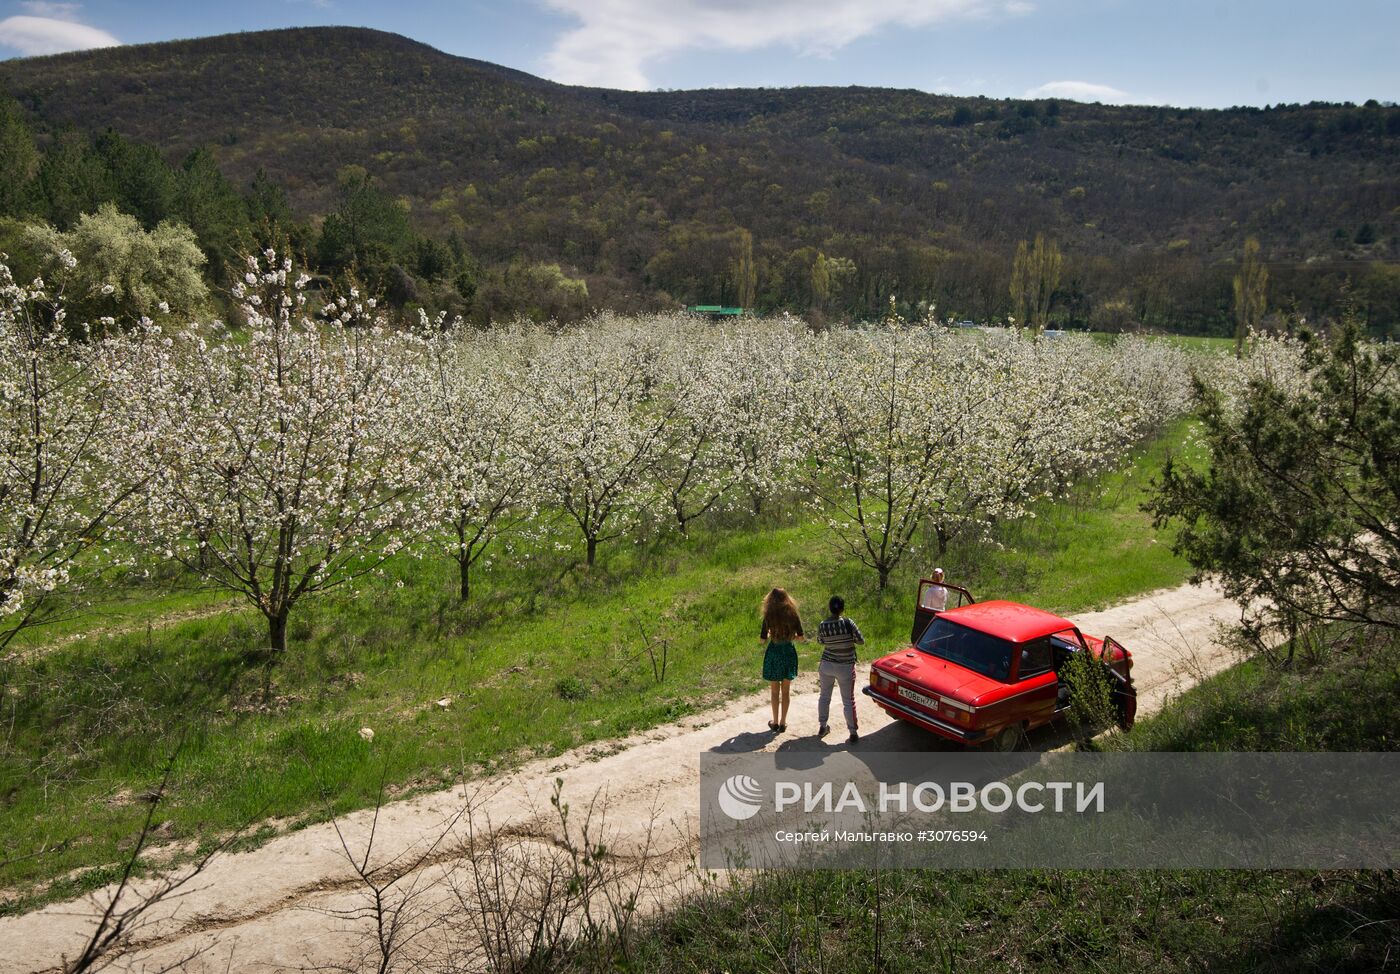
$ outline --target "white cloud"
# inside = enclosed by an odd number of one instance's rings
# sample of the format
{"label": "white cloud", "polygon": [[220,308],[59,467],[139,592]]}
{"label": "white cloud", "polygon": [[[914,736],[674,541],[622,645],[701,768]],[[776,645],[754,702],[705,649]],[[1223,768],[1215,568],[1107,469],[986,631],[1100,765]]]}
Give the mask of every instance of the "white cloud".
{"label": "white cloud", "polygon": [[12,16],[0,21],[0,46],[17,49],[25,56],[45,55],[93,48],[119,46],[120,41],[106,31],[76,22],[46,17],[26,16]]}
{"label": "white cloud", "polygon": [[81,4],[68,2],[48,2],[48,0],[26,0],[19,5],[30,13],[40,17],[47,17],[65,20],[73,20],[77,12],[81,8]]}
{"label": "white cloud", "polygon": [[1130,96],[1126,92],[1110,86],[1080,81],[1067,80],[1050,82],[1031,89],[1026,92],[1026,98],[1062,98],[1075,101],[1115,103],[1127,101]]}
{"label": "white cloud", "polygon": [[744,0],[542,0],[548,7],[577,18],[582,25],[561,35],[545,59],[546,75],[562,83],[633,89],[650,88],[646,70],[649,63],[688,49],[751,51],[781,45],[805,55],[827,56],[857,40],[885,27],[919,28],[953,18],[1026,14],[1032,6],[1023,0],[769,0],[760,4]]}

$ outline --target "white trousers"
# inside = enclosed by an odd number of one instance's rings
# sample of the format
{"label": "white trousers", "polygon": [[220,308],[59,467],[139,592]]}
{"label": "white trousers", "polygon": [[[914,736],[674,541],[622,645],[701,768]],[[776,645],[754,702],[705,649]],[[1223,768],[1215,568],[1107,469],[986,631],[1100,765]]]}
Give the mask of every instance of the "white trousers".
{"label": "white trousers", "polygon": [[824,726],[828,724],[833,685],[839,683],[842,700],[845,722],[849,732],[854,733],[857,729],[857,723],[855,707],[855,689],[856,669],[853,664],[845,664],[822,661],[819,665],[819,687],[818,716],[820,725]]}

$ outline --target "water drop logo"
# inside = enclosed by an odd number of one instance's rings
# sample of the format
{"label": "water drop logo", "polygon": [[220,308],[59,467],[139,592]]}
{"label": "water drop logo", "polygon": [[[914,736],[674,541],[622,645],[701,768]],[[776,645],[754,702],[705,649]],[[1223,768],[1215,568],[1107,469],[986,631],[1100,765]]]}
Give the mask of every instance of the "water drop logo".
{"label": "water drop logo", "polygon": [[758,781],[751,776],[740,774],[729,777],[721,786],[718,793],[718,802],[722,811],[732,819],[739,821],[747,820],[760,811],[762,791]]}

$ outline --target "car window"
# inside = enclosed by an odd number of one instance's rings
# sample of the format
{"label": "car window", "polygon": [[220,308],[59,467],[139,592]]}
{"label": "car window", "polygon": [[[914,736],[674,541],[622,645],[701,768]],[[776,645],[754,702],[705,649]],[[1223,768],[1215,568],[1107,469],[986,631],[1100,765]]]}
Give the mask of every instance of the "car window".
{"label": "car window", "polygon": [[969,628],[941,616],[934,619],[919,640],[916,647],[919,651],[958,664],[985,676],[1004,681],[1008,678],[1014,645],[1007,641]]}
{"label": "car window", "polygon": [[1049,639],[1040,639],[1022,646],[1018,676],[1022,680],[1041,675],[1049,671],[1052,667],[1052,647]]}

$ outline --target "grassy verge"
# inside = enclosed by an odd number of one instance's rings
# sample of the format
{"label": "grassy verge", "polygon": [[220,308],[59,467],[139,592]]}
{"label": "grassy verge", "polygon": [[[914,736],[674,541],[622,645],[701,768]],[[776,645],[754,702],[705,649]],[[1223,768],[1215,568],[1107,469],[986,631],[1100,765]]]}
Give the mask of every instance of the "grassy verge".
{"label": "grassy verge", "polygon": [[[895,871],[890,873],[774,871],[750,884],[705,893],[667,915],[627,945],[626,955],[633,970],[760,972],[801,970],[857,972],[1025,972],[1098,971],[1323,972],[1383,970],[1400,954],[1400,882],[1393,873],[1270,871],[983,871]],[[1132,750],[1395,750],[1394,714],[1400,711],[1400,640],[1341,649],[1318,664],[1285,673],[1253,661],[1230,669],[1186,692],[1166,710],[1135,727],[1122,743]],[[596,970],[594,957],[575,956],[575,970]]]}
{"label": "grassy verge", "polygon": [[[889,649],[907,635],[915,579],[931,565],[909,565],[879,594],[867,572],[838,555],[820,525],[794,514],[762,525],[714,523],[687,542],[664,538],[606,552],[603,564],[587,572],[547,540],[514,562],[481,574],[473,603],[461,606],[445,560],[401,558],[361,590],[310,603],[291,621],[292,652],[273,669],[249,668],[244,653],[266,643],[260,617],[242,608],[162,626],[115,626],[97,611],[65,621],[66,632],[101,631],[104,635],[50,644],[0,672],[5,740],[0,756],[0,831],[6,838],[0,885],[18,893],[0,910],[17,911],[101,884],[129,844],[145,810],[140,800],[176,752],[173,786],[159,812],[159,836],[169,847],[197,847],[250,821],[274,817],[301,824],[374,802],[384,774],[394,795],[440,786],[462,773],[478,775],[585,744],[607,742],[761,687],[755,613],[763,593],[784,584],[811,613],[839,590],[866,632],[872,653]],[[1138,509],[1163,451],[1184,442],[1184,424],[1110,474],[1038,509],[1036,518],[1005,527],[996,543],[956,546],[940,559],[952,578],[981,594],[1015,598],[1065,612],[1093,608],[1183,580],[1188,571]],[[214,597],[147,590],[146,617]],[[664,679],[654,667],[640,627],[667,646]],[[140,600],[133,599],[129,615],[143,619]],[[360,739],[362,726],[376,731],[372,744]],[[802,665],[815,666],[815,652],[807,646]]]}
{"label": "grassy verge", "polygon": [[1060,972],[1064,971],[1365,972],[1381,970],[1396,946],[1393,922],[1400,904],[1397,882],[1383,875],[1216,872],[949,871],[934,873],[892,872],[875,878],[861,872],[777,873],[751,888],[709,895],[682,910],[630,946],[631,970],[761,972],[801,970],[855,972]]}
{"label": "grassy verge", "polygon": [[1169,707],[1138,723],[1122,741],[1128,749],[1155,751],[1393,751],[1400,747],[1395,715],[1400,714],[1400,641],[1346,639],[1332,644],[1323,660],[1282,670],[1256,658],[1236,665],[1198,684]]}

